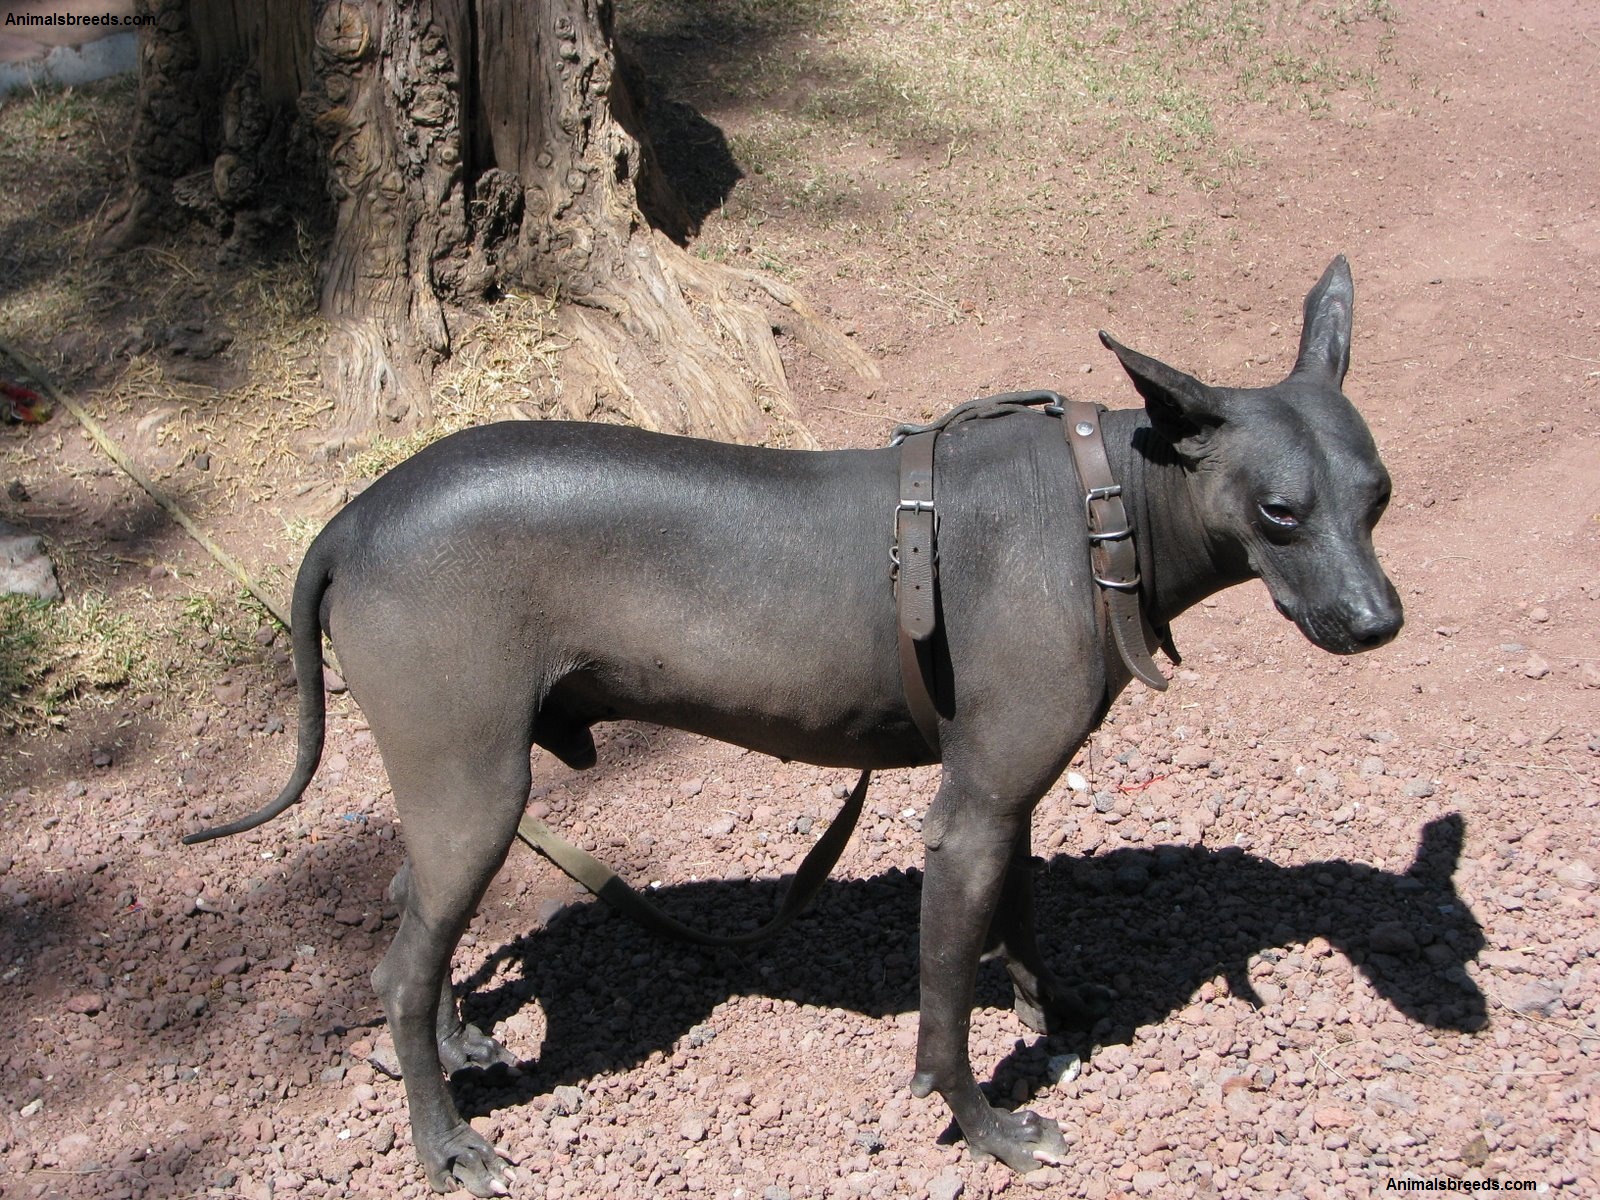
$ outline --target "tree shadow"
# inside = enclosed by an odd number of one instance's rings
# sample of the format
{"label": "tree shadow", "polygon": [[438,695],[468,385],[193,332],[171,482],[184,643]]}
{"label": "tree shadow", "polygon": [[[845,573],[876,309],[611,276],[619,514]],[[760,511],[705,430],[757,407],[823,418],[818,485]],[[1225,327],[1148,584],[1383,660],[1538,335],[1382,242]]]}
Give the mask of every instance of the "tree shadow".
{"label": "tree shadow", "polygon": [[[1286,868],[1238,850],[1183,846],[1120,850],[1099,858],[1054,857],[1036,868],[1044,942],[1070,936],[1073,946],[1054,964],[1066,978],[1114,985],[1118,996],[1110,1014],[1087,1033],[1060,1039],[1028,1038],[998,1064],[989,1089],[1000,1099],[1041,1086],[1047,1054],[1067,1045],[1087,1056],[1099,1047],[1131,1041],[1137,1028],[1161,1022],[1188,1005],[1203,984],[1219,977],[1246,1003],[1265,1005],[1249,978],[1250,958],[1319,936],[1344,953],[1382,997],[1408,1018],[1435,1028],[1471,1031],[1486,1025],[1487,1003],[1463,969],[1485,945],[1481,927],[1452,882],[1462,849],[1464,821],[1454,813],[1426,826],[1412,867],[1398,874],[1339,859]],[[831,882],[789,931],[781,955],[765,949],[708,951],[661,942],[594,902],[565,908],[545,928],[510,943],[488,959],[466,983],[465,1013],[485,1029],[537,1002],[548,1030],[536,1061],[517,1079],[464,1071],[452,1081],[465,1114],[481,1114],[525,1102],[557,1085],[631,1067],[658,1050],[666,1053],[733,995],[760,995],[880,1017],[916,1009],[920,872],[894,869],[870,879]],[[699,882],[659,889],[651,896],[678,917],[731,932],[755,927],[776,904],[779,883]],[[1000,967],[988,964],[980,977],[978,1004],[1004,1008],[1011,999]]]}
{"label": "tree shadow", "polygon": [[851,55],[827,48],[826,30],[842,20],[833,0],[804,0],[778,5],[729,4],[722,0],[656,0],[622,7],[615,28],[618,62],[638,111],[617,113],[621,120],[650,150],[672,196],[655,194],[648,173],[641,180],[639,202],[651,224],[681,243],[696,232],[703,220],[726,203],[747,172],[762,174],[768,164],[793,153],[778,141],[765,152],[753,144],[741,149],[752,161],[738,162],[722,130],[703,114],[742,110],[759,117],[776,115],[804,126],[820,126],[852,138],[866,131],[885,134],[893,140],[945,145],[957,134],[942,117],[924,112],[894,81],[881,78]]}

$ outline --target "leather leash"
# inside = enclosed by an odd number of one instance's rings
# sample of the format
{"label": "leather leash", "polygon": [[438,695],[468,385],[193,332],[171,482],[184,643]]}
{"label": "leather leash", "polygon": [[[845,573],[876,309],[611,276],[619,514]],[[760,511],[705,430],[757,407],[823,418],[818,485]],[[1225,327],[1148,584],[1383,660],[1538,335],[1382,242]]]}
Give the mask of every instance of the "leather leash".
{"label": "leather leash", "polygon": [[518,826],[517,837],[615,910],[629,916],[650,931],[693,944],[711,947],[737,947],[755,944],[775,936],[798,916],[815,896],[843,852],[860,816],[872,772],[863,771],[841,810],[799,865],[774,916],[758,929],[735,935],[710,934],[683,924],[653,905],[602,861],[559,837],[537,818],[525,814]]}

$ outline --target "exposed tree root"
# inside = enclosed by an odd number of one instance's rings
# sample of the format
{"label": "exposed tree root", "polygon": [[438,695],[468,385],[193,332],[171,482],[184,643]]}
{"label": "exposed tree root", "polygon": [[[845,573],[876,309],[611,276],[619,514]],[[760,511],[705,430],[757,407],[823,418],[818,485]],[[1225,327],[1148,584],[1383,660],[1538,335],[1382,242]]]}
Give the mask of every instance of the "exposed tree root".
{"label": "exposed tree root", "polygon": [[787,334],[831,365],[872,387],[881,376],[869,357],[822,318],[792,288],[757,273],[697,259],[659,235],[635,237],[633,279],[614,281],[560,312],[561,329],[570,345],[565,358],[560,402],[564,412],[580,420],[610,417],[660,431],[804,447],[818,444],[797,416],[775,334]]}

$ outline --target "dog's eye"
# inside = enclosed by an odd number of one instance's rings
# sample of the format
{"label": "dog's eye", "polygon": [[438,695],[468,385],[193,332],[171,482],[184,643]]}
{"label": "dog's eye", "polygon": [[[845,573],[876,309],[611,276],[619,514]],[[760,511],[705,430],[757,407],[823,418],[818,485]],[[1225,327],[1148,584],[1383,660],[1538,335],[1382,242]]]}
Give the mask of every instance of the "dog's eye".
{"label": "dog's eye", "polygon": [[1258,505],[1259,510],[1264,518],[1273,526],[1279,529],[1287,530],[1297,528],[1299,520],[1295,513],[1287,507],[1280,504],[1268,503],[1263,503]]}

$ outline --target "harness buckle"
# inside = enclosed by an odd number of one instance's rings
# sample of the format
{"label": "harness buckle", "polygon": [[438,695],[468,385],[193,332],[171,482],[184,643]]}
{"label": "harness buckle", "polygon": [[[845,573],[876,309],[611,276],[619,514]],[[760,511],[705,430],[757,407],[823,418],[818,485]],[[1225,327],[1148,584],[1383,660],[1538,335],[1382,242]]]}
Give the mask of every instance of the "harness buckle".
{"label": "harness buckle", "polygon": [[1125,522],[1120,529],[1099,529],[1093,506],[1097,502],[1101,502],[1120,497],[1123,491],[1120,483],[1087,489],[1084,499],[1084,514],[1088,540],[1093,544],[1124,539],[1132,536],[1134,532],[1131,523]]}

